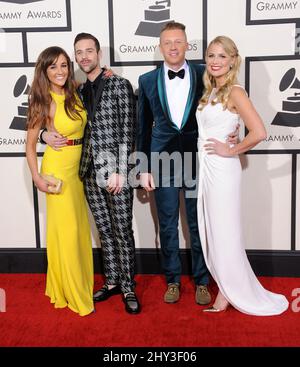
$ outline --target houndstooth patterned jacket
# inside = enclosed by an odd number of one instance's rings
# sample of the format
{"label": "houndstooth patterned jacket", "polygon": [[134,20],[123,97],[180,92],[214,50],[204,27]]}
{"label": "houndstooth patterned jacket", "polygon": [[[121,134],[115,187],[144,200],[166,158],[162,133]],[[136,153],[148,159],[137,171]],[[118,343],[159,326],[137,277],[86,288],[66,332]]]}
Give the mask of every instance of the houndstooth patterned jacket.
{"label": "houndstooth patterned jacket", "polygon": [[[104,85],[101,97],[98,102],[96,108],[94,118],[89,118],[85,130],[82,154],[81,158],[79,175],[83,179],[85,176],[92,161],[93,161],[97,176],[101,170],[104,174],[106,180],[109,174],[115,172],[124,174],[128,173],[129,168],[128,161],[128,156],[133,152],[134,148],[136,125],[136,103],[131,84],[127,79],[115,75],[109,78],[103,79]],[[79,92],[86,107],[87,82],[79,88]]]}

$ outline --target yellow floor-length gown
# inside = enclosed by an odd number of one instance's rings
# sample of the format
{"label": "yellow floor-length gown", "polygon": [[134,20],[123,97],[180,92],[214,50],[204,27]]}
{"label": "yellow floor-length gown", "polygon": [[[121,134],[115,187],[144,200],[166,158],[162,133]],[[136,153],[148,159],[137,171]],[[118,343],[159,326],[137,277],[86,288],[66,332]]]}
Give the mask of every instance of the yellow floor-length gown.
{"label": "yellow floor-length gown", "polygon": [[[47,145],[42,162],[41,172],[45,174],[51,174],[63,180],[62,192],[58,194],[46,194],[47,210],[47,254],[48,264],[46,288],[46,295],[50,297],[51,301],[56,308],[68,307],[82,316],[89,314],[94,310],[93,299],[93,282],[94,277],[91,239],[86,202],[82,183],[79,178],[79,164],[83,145],[65,146],[58,152]],[[78,119],[74,121],[68,117],[64,109],[65,96],[56,94],[50,91],[52,98],[56,104],[56,110],[54,120],[54,125],[57,131],[69,139],[78,139],[83,137],[85,124],[87,120],[85,110],[81,112],[83,120]]]}

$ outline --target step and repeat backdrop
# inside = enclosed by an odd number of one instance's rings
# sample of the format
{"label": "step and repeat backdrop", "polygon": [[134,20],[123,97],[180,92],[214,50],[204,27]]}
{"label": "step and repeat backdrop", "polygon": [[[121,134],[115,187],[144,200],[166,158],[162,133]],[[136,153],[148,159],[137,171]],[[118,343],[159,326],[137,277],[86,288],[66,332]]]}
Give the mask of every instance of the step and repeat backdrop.
{"label": "step and repeat backdrop", "polygon": [[[0,249],[36,249],[45,247],[46,211],[44,195],[37,192],[33,186],[25,155],[26,134],[25,130],[28,92],[32,80],[35,62],[40,52],[48,46],[57,45],[63,47],[73,59],[76,79],[85,81],[74,60],[73,40],[77,33],[85,31],[94,34],[100,41],[103,53],[102,64],[111,66],[114,72],[130,80],[136,92],[138,76],[155,68],[162,60],[158,46],[160,29],[168,21],[175,20],[185,24],[189,43],[187,58],[193,62],[203,62],[205,49],[208,42],[217,35],[227,35],[235,41],[243,58],[240,79],[261,116],[267,129],[267,138],[241,159],[243,167],[243,218],[246,248],[256,250],[300,250],[300,18],[300,1],[216,0],[171,0],[165,1],[143,0],[30,0],[0,0],[0,169],[1,173],[0,206]],[[159,246],[157,217],[153,197],[147,196],[143,190],[136,190],[134,202],[134,229],[137,248],[155,248]],[[185,217],[182,209],[180,223],[182,248],[189,248]],[[99,247],[100,243],[91,217],[94,247]],[[44,147],[38,144],[40,162]],[[241,126],[241,137],[245,130]]]}

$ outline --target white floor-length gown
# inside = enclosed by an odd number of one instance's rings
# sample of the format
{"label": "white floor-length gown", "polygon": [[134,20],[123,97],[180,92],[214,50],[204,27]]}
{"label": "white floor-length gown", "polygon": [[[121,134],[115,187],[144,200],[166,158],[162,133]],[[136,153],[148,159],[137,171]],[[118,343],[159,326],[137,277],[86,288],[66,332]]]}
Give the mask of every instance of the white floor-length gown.
{"label": "white floor-length gown", "polygon": [[[239,115],[223,109],[222,104],[218,103],[213,106],[210,102],[202,111],[198,110],[196,114],[198,123],[199,135],[198,143],[199,157],[198,219],[199,229],[204,256],[208,268],[222,293],[230,304],[243,313],[254,315],[273,315],[280,314],[288,308],[288,300],[282,295],[273,293],[263,288],[252,270],[245,251],[242,233],[240,201],[241,191],[241,166],[239,156],[229,157],[222,157],[215,154],[207,154],[203,146],[208,138],[216,138],[224,143],[229,133],[235,130],[236,126],[240,119]],[[215,90],[213,90],[210,100],[215,97]]]}

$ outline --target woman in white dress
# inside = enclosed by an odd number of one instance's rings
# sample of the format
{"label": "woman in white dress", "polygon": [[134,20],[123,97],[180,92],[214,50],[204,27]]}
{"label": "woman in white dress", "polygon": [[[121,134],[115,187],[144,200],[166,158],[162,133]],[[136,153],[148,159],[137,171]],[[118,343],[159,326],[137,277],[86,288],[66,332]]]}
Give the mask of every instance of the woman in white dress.
{"label": "woman in white dress", "polygon": [[[220,312],[225,310],[229,304],[244,313],[254,315],[275,315],[284,312],[288,307],[288,300],[282,295],[276,294],[264,289],[254,274],[246,255],[241,230],[240,192],[241,188],[241,166],[238,154],[244,153],[266,138],[266,131],[262,121],[252,104],[243,88],[237,84],[237,77],[241,60],[236,46],[232,40],[224,36],[219,36],[209,44],[206,54],[206,71],[204,75],[205,92],[199,103],[197,114],[199,137],[198,143],[200,172],[199,174],[198,209],[198,221],[203,251],[207,266],[219,289],[218,294],[212,306],[203,310],[207,312]],[[235,145],[230,144],[225,140],[228,135],[242,119],[249,132],[241,142]]]}

